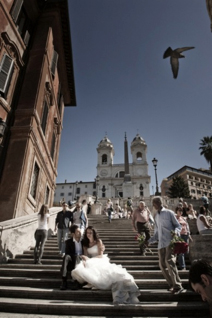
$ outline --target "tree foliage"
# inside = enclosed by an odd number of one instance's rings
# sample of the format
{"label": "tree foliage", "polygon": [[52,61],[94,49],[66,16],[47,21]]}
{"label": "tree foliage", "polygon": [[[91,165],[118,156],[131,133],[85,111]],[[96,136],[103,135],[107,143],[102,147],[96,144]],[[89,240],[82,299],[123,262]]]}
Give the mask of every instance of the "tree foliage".
{"label": "tree foliage", "polygon": [[190,194],[188,185],[182,177],[178,176],[176,177],[174,177],[173,180],[172,184],[169,189],[168,193],[169,197],[174,198],[180,197],[185,198],[191,197],[190,196]]}
{"label": "tree foliage", "polygon": [[206,136],[208,137],[203,137],[203,139],[201,139],[200,145],[199,149],[201,150],[200,155],[203,155],[208,163],[210,164],[210,169],[212,172],[212,136]]}

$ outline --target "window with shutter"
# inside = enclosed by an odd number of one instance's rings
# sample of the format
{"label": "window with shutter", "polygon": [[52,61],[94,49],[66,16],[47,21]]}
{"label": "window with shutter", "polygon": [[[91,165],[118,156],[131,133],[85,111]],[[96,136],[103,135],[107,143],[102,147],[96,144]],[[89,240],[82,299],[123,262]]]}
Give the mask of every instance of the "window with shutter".
{"label": "window with shutter", "polygon": [[43,131],[44,135],[45,135],[46,126],[48,114],[49,109],[46,101],[44,101],[43,110],[42,120],[41,123],[41,127]]}
{"label": "window with shutter", "polygon": [[51,72],[53,76],[53,78],[54,78],[57,66],[58,57],[58,53],[55,51],[54,50],[52,59],[51,64]]}
{"label": "window with shutter", "polygon": [[49,202],[49,198],[50,190],[48,186],[46,187],[45,200],[45,204],[48,204]]}
{"label": "window with shutter", "polygon": [[9,85],[11,78],[13,67],[13,65],[14,61],[6,54],[4,54],[0,67],[0,91],[5,94],[7,93]]}
{"label": "window with shutter", "polygon": [[31,195],[35,200],[36,196],[37,189],[38,183],[39,172],[40,170],[38,164],[35,162],[32,178],[31,188],[30,193]]}
{"label": "window with shutter", "polygon": [[19,16],[19,12],[20,13],[23,2],[23,0],[16,0],[13,6],[11,11],[11,15],[15,23],[17,22]]}
{"label": "window with shutter", "polygon": [[30,34],[27,29],[24,36],[24,42],[27,47],[29,42],[30,36]]}
{"label": "window with shutter", "polygon": [[51,151],[51,157],[53,161],[54,159],[55,147],[56,139],[54,131],[53,134],[52,138]]}

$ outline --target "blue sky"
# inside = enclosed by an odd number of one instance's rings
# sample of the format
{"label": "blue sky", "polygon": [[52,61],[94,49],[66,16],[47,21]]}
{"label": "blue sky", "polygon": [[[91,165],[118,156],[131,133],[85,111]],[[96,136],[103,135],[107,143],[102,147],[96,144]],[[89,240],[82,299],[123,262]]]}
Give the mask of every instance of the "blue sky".
{"label": "blue sky", "polygon": [[[69,10],[70,18],[77,107],[66,107],[65,112],[59,158],[57,182],[64,182],[65,178],[68,182],[81,181],[93,181],[96,175],[97,155],[97,145],[107,132],[108,137],[114,145],[115,154],[114,163],[122,163],[124,159],[124,135],[126,131],[129,148],[129,158],[131,162],[130,144],[137,132],[144,138],[148,147],[147,157],[151,179],[150,194],[155,186],[155,178],[152,160],[155,156],[158,160],[158,183],[171,174],[186,164],[195,168],[208,168],[208,164],[200,154],[199,147],[200,140],[205,136],[211,136],[212,94],[212,34],[210,30],[210,22],[205,1],[193,0],[69,0]],[[178,79],[173,78],[169,59],[163,59],[163,53],[170,45],[173,49],[193,45],[195,49],[184,52],[185,58],[180,60]]]}

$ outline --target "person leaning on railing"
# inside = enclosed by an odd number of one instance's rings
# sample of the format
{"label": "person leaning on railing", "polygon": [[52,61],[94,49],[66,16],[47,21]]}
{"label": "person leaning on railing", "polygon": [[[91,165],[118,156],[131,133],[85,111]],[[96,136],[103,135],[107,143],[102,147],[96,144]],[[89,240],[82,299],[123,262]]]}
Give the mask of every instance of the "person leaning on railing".
{"label": "person leaning on railing", "polygon": [[199,233],[199,234],[203,235],[201,234],[212,234],[212,224],[211,226],[206,216],[207,212],[206,208],[203,205],[201,208],[200,206],[199,216],[198,214],[197,221],[197,226]]}

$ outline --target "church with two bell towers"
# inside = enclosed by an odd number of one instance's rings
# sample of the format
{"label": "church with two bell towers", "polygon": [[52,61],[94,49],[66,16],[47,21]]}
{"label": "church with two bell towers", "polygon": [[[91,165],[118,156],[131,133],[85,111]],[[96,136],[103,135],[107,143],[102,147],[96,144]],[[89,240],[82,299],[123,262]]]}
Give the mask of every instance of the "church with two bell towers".
{"label": "church with two bell towers", "polygon": [[131,163],[129,163],[128,152],[128,144],[126,135],[125,133],[124,148],[124,163],[118,164],[114,164],[114,156],[115,154],[114,147],[107,135],[100,141],[97,147],[97,153],[98,157],[97,162],[97,176],[94,181],[85,182],[85,181],[68,182],[65,179],[65,183],[57,183],[55,194],[55,202],[57,203],[64,199],[67,202],[76,200],[83,196],[90,195],[94,197],[103,198],[121,198],[125,199],[129,197],[134,198],[150,198],[150,176],[148,175],[147,150],[147,145],[143,138],[138,133],[132,141],[130,146],[132,158]]}
{"label": "church with two bell towers", "polygon": [[148,174],[148,166],[146,154],[147,154],[147,145],[142,137],[138,133],[132,141],[130,146],[132,158],[132,162],[129,164],[128,153],[128,146],[126,134],[125,133],[124,150],[124,164],[114,164],[113,160],[115,153],[114,148],[112,143],[107,136],[102,139],[98,145],[97,149],[98,157],[97,170],[98,182],[97,186],[98,186],[97,192],[99,198],[104,197],[109,198],[124,197],[122,198],[133,197],[150,197],[150,191],[149,187],[150,183],[150,177]]}

